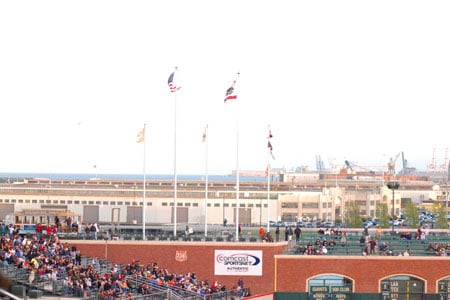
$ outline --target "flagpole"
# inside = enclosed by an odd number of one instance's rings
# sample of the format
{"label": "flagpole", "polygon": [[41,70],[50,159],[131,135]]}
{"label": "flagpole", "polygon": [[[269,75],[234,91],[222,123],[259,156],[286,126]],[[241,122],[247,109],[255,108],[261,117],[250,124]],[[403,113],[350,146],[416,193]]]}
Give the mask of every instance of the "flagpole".
{"label": "flagpole", "polygon": [[146,240],[145,230],[146,218],[146,162],[145,158],[146,146],[146,140],[145,136],[146,128],[146,124],[144,124],[143,134],[144,134],[143,140],[144,144],[143,149],[143,197],[142,216],[142,240]]}
{"label": "flagpole", "polygon": [[205,144],[205,199],[204,203],[205,215],[205,239],[207,236],[208,213],[208,211],[207,207],[208,199],[208,123],[205,128],[205,131],[203,136]]}
{"label": "flagpole", "polygon": [[[269,206],[270,198],[270,180],[271,168],[270,161],[271,151],[268,147],[267,160],[267,232],[271,231],[270,230],[270,210]],[[270,129],[270,125],[268,125],[269,132],[268,139],[269,141],[270,139],[271,133]]]}
{"label": "flagpole", "polygon": [[[240,182],[239,158],[239,102],[241,101],[237,101],[236,106],[236,240],[238,243],[239,239],[239,210],[240,212],[239,205]],[[237,76],[237,80],[240,74],[238,71]]]}
{"label": "flagpole", "polygon": [[173,152],[174,157],[173,159],[174,165],[174,188],[173,211],[173,219],[174,223],[173,234],[175,238],[177,234],[177,169],[176,165],[177,157],[177,92],[181,87],[176,85],[173,81],[175,73],[178,70],[176,66],[175,69],[171,74],[168,79],[168,84],[170,92],[175,93],[174,96],[174,154]]}
{"label": "flagpole", "polygon": [[174,99],[175,104],[174,111],[174,202],[174,212],[173,217],[174,215],[174,221],[173,236],[176,237],[177,235],[177,168],[176,164],[177,160],[177,95],[175,92]]}

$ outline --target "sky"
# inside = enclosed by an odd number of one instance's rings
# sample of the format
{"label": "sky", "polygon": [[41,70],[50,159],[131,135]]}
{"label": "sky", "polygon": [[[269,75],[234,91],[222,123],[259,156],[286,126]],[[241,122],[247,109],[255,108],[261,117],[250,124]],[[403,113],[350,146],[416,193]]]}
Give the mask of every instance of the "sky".
{"label": "sky", "polygon": [[[0,170],[4,172],[94,173],[140,174],[229,174],[234,170],[265,170],[267,164],[289,171],[301,166],[316,170],[316,157],[320,156],[326,167],[341,168],[346,160],[366,168],[382,168],[401,151],[410,165],[424,171],[434,158],[438,165],[444,164],[448,145],[448,101],[450,97],[450,1],[347,1],[249,0],[87,1],[0,1],[0,131],[1,135]],[[224,103],[225,93],[235,79],[238,99]],[[174,94],[169,91],[167,79],[176,68],[174,83],[182,88]],[[272,133],[273,160],[268,154],[267,144],[269,127]],[[136,135],[146,125],[145,143],[136,143]],[[208,125],[207,142],[202,142],[202,134]],[[402,163],[397,160],[397,172]]]}

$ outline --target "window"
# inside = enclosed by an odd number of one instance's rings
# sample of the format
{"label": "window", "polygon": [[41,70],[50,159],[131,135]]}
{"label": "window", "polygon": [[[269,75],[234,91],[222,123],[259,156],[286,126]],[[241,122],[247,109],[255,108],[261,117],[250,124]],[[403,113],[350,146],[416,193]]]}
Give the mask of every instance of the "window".
{"label": "window", "polygon": [[319,208],[319,204],[317,203],[302,203],[302,208],[306,209],[309,208],[315,209]]}
{"label": "window", "polygon": [[[296,202],[283,202],[281,206],[283,208],[296,208],[294,209],[298,208],[298,203]],[[306,204],[305,202],[304,204]]]}

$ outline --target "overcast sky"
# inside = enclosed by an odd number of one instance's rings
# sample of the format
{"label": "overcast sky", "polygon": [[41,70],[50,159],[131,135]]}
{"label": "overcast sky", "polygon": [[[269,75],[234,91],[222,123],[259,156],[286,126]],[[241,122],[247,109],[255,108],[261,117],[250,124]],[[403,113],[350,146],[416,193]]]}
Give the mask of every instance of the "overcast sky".
{"label": "overcast sky", "polygon": [[[268,161],[267,138],[269,124],[273,135],[271,142],[275,159],[271,161],[272,167],[290,169],[300,166],[316,169],[316,156],[320,155],[326,166],[343,166],[346,159],[362,166],[386,166],[390,158],[403,151],[410,165],[425,170],[432,159],[434,149],[437,164],[443,164],[448,143],[450,84],[450,1],[268,1],[264,0],[122,1],[0,1],[0,70],[1,130],[0,171],[5,172],[93,172],[94,164],[98,173],[139,173],[143,171],[144,145],[136,143],[136,135],[146,123],[145,168],[149,174],[170,174],[174,172],[175,148],[177,174],[204,174],[208,144],[208,174],[229,174],[238,165],[241,170],[264,170]],[[238,99],[224,104],[225,91],[236,77],[240,73],[236,88]],[[169,92],[167,81],[176,66],[175,83],[182,87],[175,95]],[[202,143],[202,133],[208,123],[208,143]]]}

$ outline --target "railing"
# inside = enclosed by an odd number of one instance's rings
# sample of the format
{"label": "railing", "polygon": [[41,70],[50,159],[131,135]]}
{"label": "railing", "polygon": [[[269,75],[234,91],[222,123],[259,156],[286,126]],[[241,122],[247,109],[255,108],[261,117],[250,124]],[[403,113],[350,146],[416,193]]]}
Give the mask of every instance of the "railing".
{"label": "railing", "polygon": [[[229,299],[232,297],[239,299],[248,294],[248,289],[222,291],[203,295],[197,292],[190,291],[182,288],[165,285],[161,286],[157,284],[156,280],[139,275],[130,275],[126,278],[131,280],[132,286],[120,297],[130,300],[152,299],[157,300],[218,300]],[[30,270],[26,269],[18,268],[12,265],[0,265],[0,269],[16,284],[25,286],[28,290],[35,289],[40,290],[47,294],[60,296],[77,297],[88,300],[92,300],[101,298],[96,289],[86,290],[81,290],[69,287],[64,283],[65,273],[61,272],[57,278],[50,278],[46,276],[39,276],[37,273],[33,282],[29,283]],[[93,258],[83,257],[84,263],[93,265],[98,270],[102,269],[105,273],[108,269],[109,262],[100,262],[92,263]],[[138,293],[138,287],[145,283],[148,287],[144,293]],[[14,298],[10,297],[6,291],[7,294],[0,293],[6,297],[15,300],[21,299],[11,294]]]}
{"label": "railing", "polygon": [[1,298],[6,298],[14,300],[22,300],[22,298],[15,296],[17,295],[12,294],[9,292],[5,290],[0,288],[0,292]]}
{"label": "railing", "polygon": [[159,286],[156,280],[152,279],[139,275],[131,275],[128,277],[135,286],[146,284],[150,287],[152,291],[161,292],[167,291],[167,296],[169,300],[210,300],[215,299],[219,300],[224,299],[230,299],[233,297],[237,299],[243,298],[246,295],[248,295],[248,288],[237,290],[227,290],[223,291],[215,292],[211,294],[202,294],[199,292],[195,292],[191,291],[181,288],[167,285]]}
{"label": "railing", "polygon": [[[398,255],[408,249],[410,255],[415,256],[426,256],[435,255],[435,251],[429,250],[430,244],[436,244],[447,249],[446,250],[447,254],[450,253],[447,247],[450,243],[450,237],[447,233],[447,231],[435,231],[427,235],[425,239],[415,239],[414,236],[409,239],[399,234],[393,234],[387,233],[377,236],[372,232],[371,237],[377,241],[378,247],[383,243],[387,244],[388,253],[377,252],[376,255]],[[344,242],[340,240],[342,236],[336,235],[310,234],[304,234],[298,242],[295,239],[290,241],[288,246],[285,250],[284,254],[301,254],[297,252],[299,247],[308,245],[308,243],[315,244],[316,240],[322,241],[327,240],[328,244],[327,248],[328,252],[327,255],[363,255],[363,251],[367,241],[360,241],[360,237],[364,237],[360,232],[355,234],[349,234]],[[336,245],[332,247],[329,245],[330,239],[334,239]],[[411,232],[411,230],[405,230]]]}

